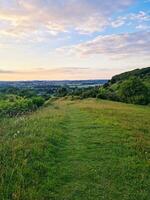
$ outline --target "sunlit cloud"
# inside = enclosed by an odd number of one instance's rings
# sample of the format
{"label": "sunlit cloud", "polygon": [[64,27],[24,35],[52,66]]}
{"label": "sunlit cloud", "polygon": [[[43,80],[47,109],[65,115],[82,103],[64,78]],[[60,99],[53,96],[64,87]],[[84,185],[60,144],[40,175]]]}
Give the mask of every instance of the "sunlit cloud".
{"label": "sunlit cloud", "polygon": [[90,33],[102,30],[107,26],[109,22],[108,18],[116,11],[120,10],[132,4],[134,0],[119,1],[121,0],[109,1],[103,1],[99,0],[95,1],[89,0],[84,1],[78,0],[54,0],[56,1],[48,0],[27,0],[29,1],[21,0],[16,1],[8,0],[7,4],[6,1],[2,0],[0,6],[0,22],[6,22],[5,26],[0,30],[0,35],[17,36],[17,37],[21,36],[25,36],[28,34],[35,33],[38,31],[42,30],[50,34],[55,35],[61,32],[69,31],[72,28],[82,33]]}
{"label": "sunlit cloud", "polygon": [[138,27],[146,27],[143,29],[147,29],[149,28],[148,23],[150,23],[150,13],[148,12],[140,11],[136,13],[130,13],[123,16],[120,16],[113,20],[111,20],[111,23],[112,27],[116,28],[119,27],[123,26],[124,25],[133,25],[137,28]]}
{"label": "sunlit cloud", "polygon": [[[108,68],[110,69],[105,68],[97,69],[96,68],[94,69],[91,67],[84,68],[74,67],[66,68],[60,67],[62,68],[45,69],[47,68],[39,68],[32,70],[0,70],[0,80],[36,80],[36,77],[38,77],[38,80],[72,80],[91,79],[98,79],[103,78],[101,79],[109,78],[115,72],[117,73],[123,71],[118,69],[114,69]],[[5,77],[3,76],[5,73]]]}
{"label": "sunlit cloud", "polygon": [[103,55],[107,55],[106,56],[118,59],[119,58],[137,56],[146,56],[150,57],[150,32],[148,32],[142,31],[144,32],[128,33],[116,35],[111,35],[99,36],[90,41],[76,45],[59,49],[57,50],[63,52],[68,52],[71,54],[75,54],[83,56],[95,55],[96,54]]}
{"label": "sunlit cloud", "polygon": [[0,69],[0,74],[16,74],[17,72],[18,71],[6,70]]}

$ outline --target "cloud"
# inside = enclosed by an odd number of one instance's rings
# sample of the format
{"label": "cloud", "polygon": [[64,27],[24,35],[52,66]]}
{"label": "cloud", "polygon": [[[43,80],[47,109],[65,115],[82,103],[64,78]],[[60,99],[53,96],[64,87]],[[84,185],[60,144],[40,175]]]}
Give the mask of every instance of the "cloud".
{"label": "cloud", "polygon": [[13,74],[18,72],[16,71],[6,70],[0,69],[0,74]]}
{"label": "cloud", "polygon": [[116,28],[121,26],[125,24],[125,18],[124,17],[120,17],[117,19],[112,21],[111,23],[112,27]]}
{"label": "cloud", "polygon": [[109,21],[109,17],[116,12],[125,8],[126,8],[134,2],[134,0],[128,0],[124,1],[116,0],[103,1],[99,0],[55,0],[56,1],[50,0],[30,0],[26,1],[24,0],[20,0],[16,1],[12,0],[4,1],[6,0],[1,0],[0,5],[0,22],[6,23],[0,31],[0,35],[6,35],[15,37],[24,37],[32,33],[37,34],[37,32],[42,30],[45,34],[45,32],[51,35],[55,35],[61,32],[69,31],[70,29],[74,29],[82,33],[90,33],[102,30],[108,25]]}
{"label": "cloud", "polygon": [[[0,80],[68,80],[72,80],[91,79],[110,78],[113,74],[121,72],[119,69],[105,68],[97,68],[93,69],[93,67],[70,67],[62,68],[62,67],[50,69],[38,67],[39,68],[37,68],[30,70],[23,71],[19,70],[9,71],[0,70]],[[1,73],[2,71],[2,75]]]}
{"label": "cloud", "polygon": [[111,25],[114,29],[115,28],[125,25],[133,25],[137,28],[138,27],[146,27],[143,29],[148,29],[149,26],[148,25],[150,21],[150,13],[148,12],[140,11],[137,13],[130,13],[123,16],[120,16],[115,19],[111,20],[110,19]]}
{"label": "cloud", "polygon": [[40,67],[35,68],[30,70],[6,70],[0,69],[0,74],[23,74],[21,75],[25,74],[27,75],[33,73],[37,74],[41,73],[39,74],[54,73],[60,73],[58,74],[66,73],[70,73],[68,74],[74,73],[78,73],[80,70],[80,72],[83,71],[83,72],[87,70],[89,70],[89,68],[87,67],[67,67],[51,68],[51,69]]}
{"label": "cloud", "polygon": [[77,74],[81,73],[81,74],[86,72],[87,71],[91,69],[88,67],[62,67],[50,68],[52,69],[47,68],[39,67],[41,68],[36,68],[32,70],[27,71],[23,71],[19,73],[24,73],[28,74],[29,73],[41,74],[45,75],[43,74],[58,74],[60,75],[67,74],[65,75],[69,74],[67,75]]}
{"label": "cloud", "polygon": [[150,30],[150,25],[144,24],[140,24],[136,26],[136,29],[141,30]]}
{"label": "cloud", "polygon": [[76,45],[69,47],[65,47],[57,50],[64,52],[68,52],[72,54],[76,54],[82,56],[97,55],[95,54],[102,55],[106,55],[107,57],[116,58],[116,59],[125,57],[140,56],[149,56],[150,54],[150,32],[141,31],[141,32],[132,33],[128,33],[116,35],[111,35],[99,36],[90,41]]}
{"label": "cloud", "polygon": [[146,12],[142,11],[138,12],[140,13],[131,13],[128,17],[128,19],[133,20],[137,20],[141,22],[146,21],[144,22],[149,21],[150,21],[150,14]]}

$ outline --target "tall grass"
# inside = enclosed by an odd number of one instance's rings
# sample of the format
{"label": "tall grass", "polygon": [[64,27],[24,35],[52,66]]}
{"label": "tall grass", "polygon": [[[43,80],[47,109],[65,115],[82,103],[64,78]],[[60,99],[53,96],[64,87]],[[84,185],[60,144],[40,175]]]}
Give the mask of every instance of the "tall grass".
{"label": "tall grass", "polygon": [[20,116],[12,118],[0,118],[0,178],[0,199],[5,200],[44,200],[51,199],[58,200],[62,199],[69,200],[97,200],[101,199],[116,200],[149,200],[150,192],[149,188],[150,182],[150,175],[149,171],[150,167],[150,108],[146,106],[138,106],[99,100],[88,99],[80,101],[58,100],[53,102],[48,106],[26,116]]}

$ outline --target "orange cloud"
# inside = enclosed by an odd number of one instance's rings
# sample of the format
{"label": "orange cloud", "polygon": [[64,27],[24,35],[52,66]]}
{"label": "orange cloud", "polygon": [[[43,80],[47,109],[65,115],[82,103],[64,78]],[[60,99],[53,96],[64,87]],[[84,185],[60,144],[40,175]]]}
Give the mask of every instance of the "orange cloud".
{"label": "orange cloud", "polygon": [[19,71],[15,70],[15,71],[0,70],[0,80],[14,80],[12,81],[19,80],[74,80],[93,79],[100,79],[109,78],[116,73],[120,72],[120,70],[116,69],[101,69],[83,68],[79,68],[74,67],[70,68],[63,68],[49,69],[45,69],[41,68],[33,70],[27,71]]}

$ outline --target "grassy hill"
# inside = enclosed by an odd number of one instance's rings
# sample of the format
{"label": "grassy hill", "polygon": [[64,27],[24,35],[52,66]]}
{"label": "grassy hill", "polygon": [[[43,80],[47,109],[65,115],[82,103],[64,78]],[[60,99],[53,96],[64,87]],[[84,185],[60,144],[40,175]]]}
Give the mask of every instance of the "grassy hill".
{"label": "grassy hill", "polygon": [[99,91],[97,97],[104,99],[112,100],[117,101],[129,103],[142,105],[146,105],[150,104],[150,67],[146,67],[148,68],[138,69],[137,69],[114,76],[110,81],[102,86]]}
{"label": "grassy hill", "polygon": [[118,82],[126,80],[134,76],[135,77],[137,77],[143,80],[143,81],[146,80],[150,82],[150,67],[146,67],[148,68],[137,69],[130,71],[117,75],[113,76],[111,80],[110,81],[112,84]]}
{"label": "grassy hill", "polygon": [[15,118],[0,118],[0,175],[0,199],[5,200],[96,200],[149,200],[150,194],[150,123],[150,107],[146,106],[140,106],[93,99],[69,101],[69,100],[60,99],[52,103],[50,102],[49,106],[40,109],[32,114]]}

